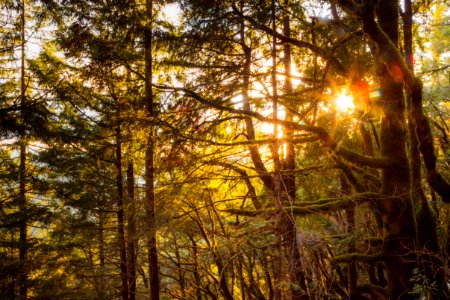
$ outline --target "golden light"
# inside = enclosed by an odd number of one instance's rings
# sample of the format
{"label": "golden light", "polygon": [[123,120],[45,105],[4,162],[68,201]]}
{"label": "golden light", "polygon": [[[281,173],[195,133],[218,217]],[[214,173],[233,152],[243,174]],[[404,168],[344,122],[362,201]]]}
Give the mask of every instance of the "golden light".
{"label": "golden light", "polygon": [[[264,123],[266,122],[259,124],[256,125],[257,130],[258,128],[260,132],[266,135],[273,135],[274,131],[274,125],[270,123]],[[283,136],[283,129],[279,127],[277,136],[278,138],[282,138]]]}
{"label": "golden light", "polygon": [[345,91],[338,95],[338,96],[335,101],[337,111],[349,111],[354,109],[355,107],[353,101],[353,97],[349,95],[348,95]]}

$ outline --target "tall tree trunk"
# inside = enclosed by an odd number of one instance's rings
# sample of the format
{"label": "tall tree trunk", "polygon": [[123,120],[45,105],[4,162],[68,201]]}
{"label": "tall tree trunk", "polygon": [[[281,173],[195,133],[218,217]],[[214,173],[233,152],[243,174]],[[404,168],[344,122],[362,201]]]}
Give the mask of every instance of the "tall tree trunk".
{"label": "tall tree trunk", "polygon": [[[283,270],[282,255],[282,244],[283,242],[282,233],[285,228],[283,228],[282,215],[282,204],[281,185],[282,181],[281,174],[281,164],[279,154],[278,129],[278,125],[274,121],[273,130],[274,142],[271,149],[274,166],[274,174],[273,195],[275,211],[274,222],[275,226],[274,230],[275,234],[274,261],[274,300],[282,300],[282,274]],[[278,101],[277,80],[276,76],[277,70],[277,44],[276,37],[272,35],[272,51],[271,49],[272,67],[271,81],[272,87],[272,107],[273,111],[272,116],[273,120],[278,120]],[[272,31],[276,32],[276,11],[275,0],[271,0]]]}
{"label": "tall tree trunk", "polygon": [[[251,85],[250,82],[251,68],[252,50],[246,43],[246,28],[244,19],[242,17],[241,21],[239,35],[240,33],[240,40],[242,49],[244,53],[245,60],[243,70],[243,86],[242,90],[243,106],[244,110],[251,110],[249,91]],[[249,147],[250,156],[256,171],[258,172],[260,178],[263,183],[269,190],[273,189],[273,177],[267,174],[267,170],[261,157],[259,150],[257,146],[253,145]],[[256,139],[255,130],[253,122],[251,117],[245,117],[246,130],[248,140],[252,141]],[[241,6],[241,10],[243,10],[242,5]],[[255,208],[259,209],[258,207]]]}
{"label": "tall tree trunk", "polygon": [[[411,288],[410,280],[414,266],[414,255],[410,255],[414,249],[415,228],[411,203],[409,195],[410,185],[410,179],[409,164],[406,152],[406,124],[404,115],[405,111],[402,82],[397,78],[395,73],[390,73],[397,67],[378,63],[378,70],[384,114],[381,123],[380,139],[381,145],[381,156],[393,158],[398,162],[393,166],[382,169],[382,186],[381,191],[386,198],[379,207],[383,222],[384,231],[383,244],[387,274],[389,295],[393,299],[406,299]],[[398,20],[399,10],[398,1],[386,0],[381,0],[377,14],[380,26],[396,46],[398,42]],[[383,55],[383,49],[380,49],[380,55]]]}
{"label": "tall tree trunk", "polygon": [[[446,292],[448,295],[448,289],[446,284],[444,271],[445,267],[437,257],[440,253],[440,248],[437,235],[437,222],[429,207],[421,181],[422,170],[419,146],[419,140],[416,131],[417,124],[416,120],[412,117],[414,110],[411,91],[407,91],[408,124],[409,152],[411,179],[411,196],[416,207],[416,226],[418,243],[421,248],[421,252],[418,258],[430,282],[437,282],[438,289],[430,289],[434,299],[446,299]],[[413,35],[412,31],[413,17],[412,3],[411,0],[404,0],[404,11],[402,15],[403,23],[403,40],[405,61],[412,74],[414,74],[413,45]],[[428,251],[430,251],[435,255],[429,255]]]}
{"label": "tall tree trunk", "polygon": [[[288,262],[289,275],[291,284],[291,299],[302,299],[308,297],[307,287],[302,265],[299,245],[297,239],[297,228],[295,216],[285,213],[283,216],[283,223],[286,247],[286,254]],[[290,206],[295,203],[296,195],[296,185],[294,172],[296,167],[295,156],[295,151],[294,144],[290,142],[286,142],[285,147],[285,154],[283,168],[287,174],[282,177],[282,187],[285,191],[286,205]],[[293,121],[293,115],[291,110],[295,109],[291,100],[293,93],[291,63],[292,65],[291,52],[291,46],[288,42],[283,45],[283,60],[285,80],[284,81],[284,96],[286,120]],[[289,9],[290,0],[284,0],[283,31],[284,36],[289,38],[291,37]],[[285,136],[288,140],[293,137],[293,132],[285,128]]]}
{"label": "tall tree trunk", "polygon": [[[147,220],[147,243],[149,270],[149,283],[151,300],[159,300],[160,296],[160,286],[156,236],[155,200],[154,181],[154,148],[155,144],[154,137],[154,124],[150,124],[145,154],[145,204]],[[144,33],[145,69],[145,103],[147,110],[147,115],[150,120],[154,117],[154,112],[153,78],[152,80],[153,73],[152,36],[153,16],[153,0],[146,0],[146,14],[149,21]]]}
{"label": "tall tree trunk", "polygon": [[121,129],[119,123],[116,128],[116,173],[117,195],[117,210],[118,232],[118,238],[120,255],[120,259],[121,281],[122,282],[121,289],[121,295],[122,299],[127,300],[129,297],[128,279],[127,262],[126,245],[124,223],[124,214],[123,191],[122,164],[122,156],[121,133]]}
{"label": "tall tree trunk", "polygon": [[134,164],[132,158],[129,158],[127,164],[127,183],[128,215],[127,238],[127,244],[128,260],[127,265],[129,285],[129,299],[134,300],[136,297],[136,248],[137,244],[136,227],[136,216],[135,195],[134,188],[135,190],[134,179]]}
{"label": "tall tree trunk", "polygon": [[19,177],[19,209],[21,214],[21,218],[19,226],[19,255],[20,269],[18,281],[19,283],[19,294],[22,299],[27,299],[28,287],[27,283],[28,277],[28,267],[27,258],[28,254],[27,235],[27,221],[25,217],[26,213],[27,200],[26,197],[26,137],[22,136],[20,143],[20,154]]}
{"label": "tall tree trunk", "polygon": [[[414,204],[418,204],[423,206],[426,205],[426,198],[421,181],[421,161],[419,147],[419,141],[415,129],[416,125],[413,119],[408,119],[408,133],[410,170],[411,182],[411,194]],[[413,56],[413,49],[412,22],[413,24],[412,15],[412,7],[411,0],[404,0],[404,11],[402,15],[403,23],[403,42],[405,61],[411,72],[414,73]],[[411,94],[408,90],[406,97],[407,101],[408,116],[411,116],[413,111]],[[415,200],[419,197],[419,204]],[[429,235],[430,231],[425,234]]]}
{"label": "tall tree trunk", "polygon": [[[26,133],[22,131],[20,135],[20,150],[19,175],[19,199],[18,203],[20,212],[22,216],[19,226],[19,259],[20,263],[19,284],[19,294],[22,299],[26,299],[28,291],[28,268],[27,257],[28,253],[27,236],[27,221],[25,217],[26,213],[27,200],[26,197],[26,166],[27,158],[26,160],[27,144]],[[20,98],[22,107],[25,107],[26,103],[25,62],[25,45],[26,41],[25,32],[25,1],[23,0],[21,2],[21,67],[20,88],[21,96]],[[26,121],[25,120],[22,112],[22,122]],[[26,124],[22,124],[23,127]]]}

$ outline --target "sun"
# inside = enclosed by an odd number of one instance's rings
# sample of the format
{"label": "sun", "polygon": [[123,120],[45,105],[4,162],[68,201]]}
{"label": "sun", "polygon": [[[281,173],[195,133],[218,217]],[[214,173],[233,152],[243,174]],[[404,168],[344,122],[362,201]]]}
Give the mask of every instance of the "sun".
{"label": "sun", "polygon": [[342,94],[339,94],[335,101],[336,107],[337,110],[342,111],[349,111],[354,109],[355,107],[353,101],[353,97],[349,95],[344,92],[340,93]]}

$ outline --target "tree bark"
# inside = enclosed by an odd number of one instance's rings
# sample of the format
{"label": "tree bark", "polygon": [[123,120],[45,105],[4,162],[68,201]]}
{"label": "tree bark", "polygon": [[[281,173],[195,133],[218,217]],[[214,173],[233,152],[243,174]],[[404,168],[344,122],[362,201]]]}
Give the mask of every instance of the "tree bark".
{"label": "tree bark", "polygon": [[104,243],[105,245],[104,232],[104,221],[105,217],[104,215],[105,213],[101,210],[104,208],[100,207],[100,210],[98,214],[99,222],[99,230],[98,234],[99,244],[99,264],[100,272],[99,285],[99,289],[97,293],[99,299],[102,300],[107,299],[106,297],[106,293],[105,270],[105,248]]}
{"label": "tree bark", "polygon": [[[251,66],[252,51],[250,47],[246,45],[246,40],[245,36],[246,28],[244,19],[241,19],[240,30],[240,40],[242,49],[245,57],[243,69],[243,86],[242,90],[243,104],[243,108],[246,110],[251,110],[249,95],[250,84]],[[250,157],[251,157],[254,166],[260,178],[263,183],[269,190],[273,189],[273,177],[267,174],[267,170],[262,159],[257,146],[249,146]],[[244,120],[246,125],[247,140],[252,141],[256,139],[254,125],[251,117],[247,116]]]}
{"label": "tree bark", "polygon": [[[291,300],[308,298],[307,286],[304,274],[301,260],[300,249],[297,239],[297,226],[295,216],[283,213],[283,223],[286,247],[286,254],[288,263],[289,275],[291,283],[290,288]],[[288,172],[282,178],[282,187],[285,191],[284,195],[288,206],[294,205],[296,198],[296,184],[294,171],[296,167],[295,156],[295,149],[294,144],[290,142],[286,142],[285,147],[285,154],[283,166],[283,170]],[[288,42],[283,45],[283,63],[285,76],[284,83],[286,121],[293,121],[293,116],[291,112],[294,105],[291,99],[293,92],[291,64],[292,63],[291,54],[291,46]],[[283,35],[290,38],[291,34],[289,10],[290,0],[284,0],[283,31]],[[293,131],[285,128],[285,137],[290,140],[293,136]]]}
{"label": "tree bark", "polygon": [[[18,282],[19,280],[19,294],[22,299],[27,299],[28,289],[28,267],[27,258],[28,254],[27,235],[27,221],[25,217],[27,204],[26,193],[26,184],[27,144],[26,133],[21,131],[20,135],[19,164],[19,197],[18,201],[19,209],[23,216],[19,225],[19,258],[20,266]],[[25,62],[25,55],[26,57],[25,48],[26,39],[25,32],[25,1],[23,0],[21,2],[21,71],[20,80],[21,106],[25,107],[26,103]],[[24,116],[22,112],[22,122],[25,122]],[[22,124],[23,127],[26,124]]]}
{"label": "tree bark", "polygon": [[[387,197],[379,208],[382,217],[384,230],[383,243],[388,282],[388,293],[394,299],[407,299],[408,293],[412,288],[410,280],[414,266],[415,256],[410,254],[414,251],[415,228],[411,203],[409,195],[410,183],[409,163],[406,152],[406,124],[404,116],[405,108],[402,83],[391,71],[395,66],[378,63],[379,82],[381,89],[381,100],[384,104],[383,109],[384,115],[381,122],[380,142],[382,156],[395,158],[398,162],[396,166],[382,169],[382,182],[381,193]],[[398,1],[386,0],[381,0],[377,14],[380,26],[394,44],[398,44]],[[384,49],[379,49],[382,57]]]}
{"label": "tree bark", "polygon": [[[352,261],[347,264],[347,276],[348,280],[347,284],[349,299],[356,299],[357,295],[357,284],[358,276],[356,262]],[[347,222],[346,230],[347,234],[351,234],[355,227],[355,208],[350,208],[345,211]],[[346,178],[344,173],[341,173],[340,176],[341,188],[341,192],[343,196],[351,194],[352,190],[351,191],[351,186],[348,182]],[[347,247],[348,253],[356,253],[356,248],[355,243],[352,239]]]}
{"label": "tree bark", "polygon": [[127,181],[128,215],[127,238],[127,248],[128,252],[127,259],[128,257],[127,265],[129,285],[129,296],[130,300],[134,300],[136,297],[136,248],[137,244],[136,227],[136,214],[135,195],[134,191],[135,187],[134,180],[134,165],[133,160],[129,157],[127,165]]}
{"label": "tree bark", "polygon": [[[433,295],[433,299],[446,299],[446,292],[448,295],[448,289],[443,271],[445,267],[437,257],[440,255],[440,248],[437,233],[437,222],[428,204],[421,180],[422,169],[420,156],[419,141],[416,131],[418,125],[415,118],[412,118],[414,111],[414,104],[412,100],[411,92],[407,90],[408,124],[409,150],[409,156],[411,172],[411,196],[414,204],[417,208],[416,219],[418,245],[422,248],[418,258],[426,275],[431,282],[436,281],[438,288],[431,291]],[[403,40],[405,61],[412,74],[414,74],[413,45],[413,35],[412,31],[413,19],[412,0],[404,0],[404,11],[402,15],[403,23]],[[432,251],[433,255],[429,255],[428,251]]]}
{"label": "tree bark", "polygon": [[[273,126],[273,134],[275,141],[271,146],[271,150],[274,168],[273,187],[273,196],[275,212],[274,219],[274,227],[275,241],[273,261],[274,267],[274,300],[281,300],[283,292],[282,284],[283,272],[283,257],[282,253],[283,245],[283,232],[286,228],[283,228],[283,217],[281,187],[282,182],[281,171],[281,163],[279,155],[278,128],[278,124],[274,123]],[[276,122],[278,119],[278,102],[277,71],[277,42],[275,36],[272,36],[271,52],[272,66],[271,80],[272,88],[272,119]],[[271,0],[272,31],[276,31],[276,11],[275,0]]]}
{"label": "tree bark", "polygon": [[121,296],[123,300],[129,299],[128,275],[127,264],[126,242],[125,238],[124,219],[123,187],[122,168],[122,154],[121,133],[121,129],[119,123],[116,128],[116,174],[117,196],[117,206],[118,238],[120,257],[121,283]]}
{"label": "tree bark", "polygon": [[152,42],[153,37],[152,33],[153,19],[153,0],[146,0],[146,13],[149,23],[145,29],[144,35],[145,67],[145,103],[147,110],[147,115],[151,122],[147,138],[147,142],[145,154],[145,204],[147,220],[147,245],[149,269],[149,276],[150,296],[151,300],[160,300],[160,289],[159,270],[156,239],[156,232],[157,228],[155,210],[154,170],[154,151],[155,143],[153,118],[155,117],[154,110],[153,79],[153,65]]}

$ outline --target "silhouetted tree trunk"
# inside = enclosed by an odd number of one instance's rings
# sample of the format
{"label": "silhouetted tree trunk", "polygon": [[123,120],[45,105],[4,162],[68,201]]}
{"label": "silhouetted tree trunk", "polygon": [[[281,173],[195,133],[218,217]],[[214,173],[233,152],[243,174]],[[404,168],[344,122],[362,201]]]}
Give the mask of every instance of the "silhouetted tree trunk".
{"label": "silhouetted tree trunk", "polygon": [[[159,300],[160,296],[160,288],[159,271],[156,238],[156,229],[155,202],[154,179],[154,150],[155,144],[154,137],[154,125],[152,122],[149,127],[145,155],[145,203],[147,222],[147,245],[149,269],[149,283],[151,300]],[[151,120],[154,116],[154,111],[153,78],[152,80],[153,73],[152,36],[153,16],[153,0],[146,0],[146,15],[149,21],[144,33],[145,69],[145,103],[147,110],[147,117]]]}
{"label": "silhouetted tree trunk", "polygon": [[[243,85],[242,89],[243,105],[244,110],[251,110],[251,106],[249,94],[252,58],[252,51],[251,47],[246,44],[246,30],[247,30],[244,19],[242,17],[241,21],[239,35],[240,33],[240,41],[242,49],[244,53],[243,76]],[[273,178],[269,175],[260,154],[258,147],[254,145],[248,147],[251,159],[256,171],[257,171],[263,184],[270,190],[274,189],[273,188]],[[255,130],[252,118],[250,117],[245,117],[246,132],[248,141],[256,140]],[[256,207],[254,208],[258,209],[261,207]]]}
{"label": "silhouetted tree trunk", "polygon": [[128,261],[127,265],[129,285],[129,289],[130,291],[129,296],[130,300],[134,300],[136,297],[136,248],[137,244],[136,227],[136,214],[135,195],[134,188],[135,190],[134,177],[134,166],[133,159],[129,157],[127,165],[127,194],[128,204],[127,209],[128,215],[127,238],[127,253],[128,251],[127,257]]}
{"label": "silhouetted tree trunk", "polygon": [[[22,218],[19,225],[19,257],[20,265],[18,282],[19,280],[19,294],[22,299],[27,299],[28,287],[27,280],[28,282],[28,267],[27,258],[28,254],[27,235],[27,227],[26,208],[27,204],[26,193],[26,185],[27,145],[26,133],[22,131],[20,135],[19,164],[19,194],[18,203]],[[26,39],[25,34],[25,1],[21,0],[21,64],[20,87],[21,97],[20,95],[21,106],[25,107],[26,103],[25,58],[26,55],[25,50]],[[24,124],[25,120],[22,111],[22,121]]]}
{"label": "silhouetted tree trunk", "polygon": [[123,187],[122,168],[122,155],[121,128],[119,123],[116,128],[116,173],[117,195],[117,210],[118,232],[118,238],[120,255],[120,259],[121,281],[122,282],[121,289],[121,295],[122,299],[127,300],[129,297],[128,279],[127,260],[126,247],[124,217]]}
{"label": "silhouetted tree trunk", "polygon": [[[291,292],[290,299],[302,299],[307,298],[307,286],[304,274],[301,260],[300,249],[297,239],[297,226],[295,217],[287,212],[283,214],[283,227],[285,227],[284,236],[285,234],[286,253],[291,284],[290,288]],[[283,169],[287,174],[282,177],[282,187],[285,192],[283,198],[287,200],[285,205],[290,206],[294,204],[296,199],[296,195],[295,168],[296,168],[294,143],[286,142]],[[291,50],[291,46],[288,42],[283,45],[283,63],[285,76],[284,85],[284,96],[286,120],[293,121],[293,115],[291,110],[296,110],[292,101],[293,93],[291,63],[292,65]],[[291,28],[289,10],[290,0],[284,0],[283,27],[283,33],[285,37],[291,38]],[[292,130],[285,129],[285,136],[288,140],[294,136]]]}
{"label": "silhouetted tree trunk", "polygon": [[105,264],[105,251],[104,246],[105,242],[104,235],[104,224],[105,218],[103,210],[103,207],[100,207],[100,210],[98,214],[99,222],[98,242],[99,244],[99,266],[100,270],[99,279],[99,289],[97,294],[99,299],[102,300],[106,299],[106,291]]}
{"label": "silhouetted tree trunk", "polygon": [[[383,243],[383,249],[387,273],[388,285],[387,289],[389,296],[393,299],[405,299],[409,298],[408,291],[412,289],[411,278],[415,257],[413,253],[414,249],[415,230],[413,214],[410,196],[410,178],[409,163],[406,151],[406,134],[405,107],[403,95],[403,85],[395,71],[397,67],[393,65],[387,65],[383,63],[378,63],[379,82],[381,90],[381,98],[384,114],[381,121],[380,141],[381,145],[381,156],[394,159],[396,163],[389,167],[383,168],[381,177],[382,181],[381,193],[387,197],[379,206],[379,210],[382,217],[384,230]],[[377,12],[379,23],[382,29],[394,44],[398,45],[398,25],[399,7],[397,1],[387,0],[381,0]],[[379,55],[383,56],[383,49],[379,49]]]}
{"label": "silhouetted tree trunk", "polygon": [[[406,95],[408,112],[408,129],[409,153],[411,176],[411,195],[413,202],[418,208],[418,213],[416,213],[417,241],[421,248],[418,257],[424,271],[430,282],[437,282],[438,289],[432,289],[433,299],[447,299],[448,291],[444,271],[445,266],[437,257],[440,253],[440,248],[437,233],[437,221],[430,208],[421,182],[422,174],[422,165],[419,147],[419,139],[416,133],[417,122],[412,117],[414,110],[411,91],[408,90]],[[412,74],[414,74],[413,45],[413,34],[412,30],[413,20],[412,0],[404,0],[404,10],[402,14],[403,24],[403,40],[405,61]]]}
{"label": "silhouetted tree trunk", "polygon": [[[275,211],[274,220],[274,226],[275,240],[273,261],[274,269],[274,300],[282,300],[282,295],[283,261],[282,255],[283,243],[283,232],[287,228],[283,228],[282,203],[281,186],[282,182],[281,173],[281,163],[279,155],[279,151],[280,147],[277,139],[278,135],[278,124],[273,124],[273,134],[275,141],[271,146],[271,150],[274,168],[273,189],[273,195]],[[277,74],[277,44],[276,37],[272,36],[271,50],[272,68],[271,76],[272,92],[272,119],[276,121],[278,118],[278,107]],[[272,31],[276,31],[276,11],[275,0],[271,0]]]}

